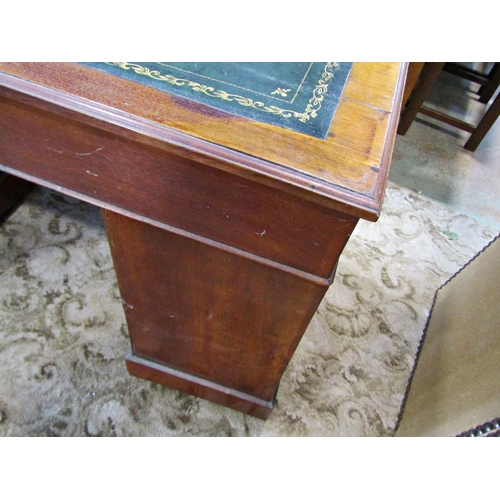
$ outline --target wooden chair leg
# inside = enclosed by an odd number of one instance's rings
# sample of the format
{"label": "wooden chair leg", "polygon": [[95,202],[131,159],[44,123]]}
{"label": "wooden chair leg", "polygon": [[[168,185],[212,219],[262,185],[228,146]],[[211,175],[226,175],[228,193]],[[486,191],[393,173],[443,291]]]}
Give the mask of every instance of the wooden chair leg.
{"label": "wooden chair leg", "polygon": [[480,96],[479,101],[483,103],[488,103],[500,85],[500,63],[495,63],[495,64],[489,75],[489,83],[483,86],[480,91]]}
{"label": "wooden chair leg", "polygon": [[410,62],[409,64],[407,77],[405,87],[402,104],[403,108],[405,107],[414,88],[417,83],[424,66],[425,66],[425,62]]}
{"label": "wooden chair leg", "polygon": [[407,106],[404,111],[401,117],[397,132],[400,135],[405,135],[419,111],[442,70],[444,66],[444,62],[430,63],[426,63],[421,73],[420,78],[411,95]]}
{"label": "wooden chair leg", "polygon": [[500,114],[500,93],[495,99],[478,125],[475,130],[471,135],[464,147],[466,149],[473,152],[478,147],[482,140],[493,125]]}

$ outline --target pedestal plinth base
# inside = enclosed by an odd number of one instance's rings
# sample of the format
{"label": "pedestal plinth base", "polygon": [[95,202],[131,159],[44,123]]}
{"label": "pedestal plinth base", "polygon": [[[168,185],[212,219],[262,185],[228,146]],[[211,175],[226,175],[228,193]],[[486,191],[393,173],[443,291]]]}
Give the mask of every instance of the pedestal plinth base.
{"label": "pedestal plinth base", "polygon": [[130,352],[126,357],[126,362],[129,373],[135,376],[196,396],[264,420],[268,418],[274,405],[275,397],[270,401],[265,401],[244,393],[168,367],[139,357]]}

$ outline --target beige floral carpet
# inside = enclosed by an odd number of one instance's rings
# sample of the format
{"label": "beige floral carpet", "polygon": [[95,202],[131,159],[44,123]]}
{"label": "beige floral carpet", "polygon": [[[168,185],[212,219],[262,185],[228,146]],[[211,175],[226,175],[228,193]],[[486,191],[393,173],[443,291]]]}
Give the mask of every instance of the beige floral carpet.
{"label": "beige floral carpet", "polygon": [[0,225],[0,436],[391,436],[393,431],[435,291],[495,237],[494,231],[429,199],[389,183],[381,219],[376,223],[360,222],[341,259],[336,278],[304,336],[281,382],[275,409],[266,422],[128,375],[123,359],[129,348],[123,311],[99,209],[40,187],[33,191],[19,209]]}

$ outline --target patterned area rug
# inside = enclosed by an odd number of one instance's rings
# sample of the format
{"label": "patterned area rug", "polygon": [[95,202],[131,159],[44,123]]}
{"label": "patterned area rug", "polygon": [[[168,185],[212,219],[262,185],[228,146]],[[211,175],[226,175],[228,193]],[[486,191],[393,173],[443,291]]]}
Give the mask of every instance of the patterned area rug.
{"label": "patterned area rug", "polygon": [[336,278],[304,336],[281,382],[275,409],[266,422],[130,376],[123,360],[129,349],[126,324],[99,209],[40,187],[33,191],[20,208],[0,226],[0,436],[392,436],[408,380],[435,291],[496,236],[494,231],[429,199],[389,183],[381,219],[376,223],[361,221],[341,257]]}

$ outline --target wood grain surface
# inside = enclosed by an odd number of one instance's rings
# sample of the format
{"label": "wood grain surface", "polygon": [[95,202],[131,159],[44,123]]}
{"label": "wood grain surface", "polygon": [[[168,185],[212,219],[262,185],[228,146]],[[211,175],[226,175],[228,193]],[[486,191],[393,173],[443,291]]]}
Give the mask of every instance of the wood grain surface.
{"label": "wood grain surface", "polygon": [[280,190],[192,160],[115,134],[48,110],[37,108],[15,99],[0,99],[0,162],[50,186],[63,187],[71,193],[77,193],[97,205],[110,207],[136,217],[142,217],[200,237],[204,237],[263,258],[327,279],[340,255],[358,219]]}
{"label": "wood grain surface", "polygon": [[272,401],[283,373],[297,345],[327,289],[325,285],[319,285],[282,271],[154,227],[104,209],[103,215],[128,323],[134,355],[222,385],[266,401]]}
{"label": "wood grain surface", "polygon": [[137,134],[136,139],[143,141],[160,140],[164,148],[173,148],[179,154],[243,176],[249,177],[359,217],[375,220],[380,213],[393,144],[393,131],[397,125],[406,75],[406,63],[354,63],[326,141],[306,135],[224,113],[188,100],[73,63],[0,63],[0,85],[33,96],[44,106],[48,101],[57,104],[58,112],[67,109],[97,119],[100,125],[108,128],[113,124]]}

